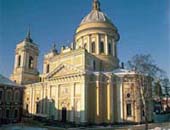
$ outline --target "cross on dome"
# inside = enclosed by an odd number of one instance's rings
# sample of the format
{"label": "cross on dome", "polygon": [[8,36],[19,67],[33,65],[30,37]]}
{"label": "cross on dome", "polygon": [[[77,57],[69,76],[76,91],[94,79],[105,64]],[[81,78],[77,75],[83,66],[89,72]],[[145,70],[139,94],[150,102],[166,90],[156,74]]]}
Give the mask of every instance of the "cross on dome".
{"label": "cross on dome", "polygon": [[100,11],[100,4],[99,0],[93,0],[93,10],[97,10]]}

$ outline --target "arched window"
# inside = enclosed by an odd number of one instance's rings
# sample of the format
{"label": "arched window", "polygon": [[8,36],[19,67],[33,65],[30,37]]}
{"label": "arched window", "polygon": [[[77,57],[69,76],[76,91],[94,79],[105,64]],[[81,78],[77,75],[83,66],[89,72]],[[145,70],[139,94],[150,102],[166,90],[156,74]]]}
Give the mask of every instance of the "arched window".
{"label": "arched window", "polygon": [[100,42],[100,53],[104,53],[104,42]]}
{"label": "arched window", "polygon": [[108,43],[108,54],[112,54],[112,48],[111,43]]}
{"label": "arched window", "polygon": [[49,73],[50,68],[49,64],[47,64],[46,69],[46,73]]}
{"label": "arched window", "polygon": [[96,68],[96,63],[94,59],[93,61],[93,69],[95,72]]}
{"label": "arched window", "polygon": [[3,90],[0,90],[0,101],[4,100],[3,99]]}
{"label": "arched window", "polygon": [[16,66],[20,67],[21,65],[21,55],[19,55],[18,58],[18,65]]}
{"label": "arched window", "polygon": [[7,90],[6,95],[6,101],[9,103],[11,100],[11,95],[12,97],[11,91]]}
{"label": "arched window", "polygon": [[92,42],[91,46],[92,50],[92,53],[95,53],[96,51],[95,42]]}
{"label": "arched window", "polygon": [[20,91],[16,91],[14,95],[14,100],[15,102],[19,102],[20,97],[19,92]]}
{"label": "arched window", "polygon": [[29,68],[32,69],[33,67],[33,60],[34,60],[32,56],[30,56],[29,59]]}

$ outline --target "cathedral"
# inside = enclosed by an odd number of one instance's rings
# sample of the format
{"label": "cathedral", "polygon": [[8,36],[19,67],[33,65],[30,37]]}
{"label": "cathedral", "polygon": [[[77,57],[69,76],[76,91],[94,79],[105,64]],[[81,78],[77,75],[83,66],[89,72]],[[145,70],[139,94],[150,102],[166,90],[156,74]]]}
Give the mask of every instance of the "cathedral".
{"label": "cathedral", "polygon": [[[45,118],[67,122],[84,123],[93,123],[100,124],[98,123],[135,122],[142,122],[144,119],[143,109],[140,94],[140,83],[138,79],[141,76],[134,71],[127,70],[119,66],[119,59],[117,53],[117,46],[120,36],[117,28],[101,9],[99,0],[93,0],[91,12],[83,18],[75,32],[73,43],[69,47],[63,46],[60,52],[56,50],[55,45],[48,53],[44,55],[43,68],[42,74],[39,73],[37,67],[39,52],[38,46],[32,39],[29,30],[26,37],[26,38],[16,45],[16,49],[14,69],[10,79],[16,83],[24,86],[23,105],[23,111],[25,115],[38,116],[45,117]],[[152,117],[152,110],[150,109],[148,113],[151,121]]]}

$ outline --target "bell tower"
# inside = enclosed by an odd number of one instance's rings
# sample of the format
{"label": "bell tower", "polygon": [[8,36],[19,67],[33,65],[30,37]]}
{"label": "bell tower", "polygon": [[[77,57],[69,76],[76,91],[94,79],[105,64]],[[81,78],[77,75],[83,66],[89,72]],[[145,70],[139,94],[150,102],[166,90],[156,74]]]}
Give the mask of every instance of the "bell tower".
{"label": "bell tower", "polygon": [[39,73],[37,67],[38,58],[39,52],[38,45],[34,43],[31,37],[30,28],[27,33],[27,35],[25,39],[18,44],[17,44],[15,52],[15,57],[14,68],[13,72],[11,76],[11,80],[17,83],[23,85],[38,82],[39,78]]}

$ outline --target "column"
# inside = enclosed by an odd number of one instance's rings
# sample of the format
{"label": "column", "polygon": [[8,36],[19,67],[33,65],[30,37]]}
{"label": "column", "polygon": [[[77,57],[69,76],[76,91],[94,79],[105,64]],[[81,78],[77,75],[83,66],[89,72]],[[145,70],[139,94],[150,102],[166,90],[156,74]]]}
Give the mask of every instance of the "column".
{"label": "column", "polygon": [[71,102],[70,101],[71,105],[71,109],[70,116],[70,121],[73,122],[74,120],[74,108],[75,110],[74,105],[74,84],[75,86],[74,82],[71,86],[71,100],[70,98]]}
{"label": "column", "polygon": [[41,103],[40,101],[40,105],[41,109],[40,107],[40,113],[43,113],[43,91],[43,86],[41,86],[42,89],[40,90],[41,92],[40,99]]}
{"label": "column", "polygon": [[[110,86],[111,98],[110,96],[111,100],[110,99],[111,107],[111,121],[114,122],[115,122],[116,116],[115,112],[116,110],[116,106],[117,108],[116,104],[116,100],[115,100],[117,98],[116,93],[116,86],[114,86],[113,79],[112,78],[112,74],[111,76],[110,79],[111,77],[110,82]],[[114,98],[115,98],[115,99],[114,99]]]}
{"label": "column", "polygon": [[13,68],[17,68],[18,66],[18,55],[15,55],[15,67]]}
{"label": "column", "polygon": [[33,103],[32,100],[33,102],[32,96],[33,98],[33,94],[32,87],[29,87],[30,91],[29,100],[29,105],[28,112],[31,113],[32,113],[32,107]]}
{"label": "column", "polygon": [[47,102],[48,100],[47,105],[47,111],[49,117],[51,113],[50,112],[50,108],[51,110],[50,106],[51,96],[51,87],[52,89],[51,84],[49,87],[48,85],[47,94],[48,92],[47,97]]}
{"label": "column", "polygon": [[80,121],[81,123],[85,123],[86,121],[86,107],[88,107],[84,104],[86,104],[86,96],[85,96],[87,92],[87,88],[85,87],[87,87],[85,81],[85,75],[83,78],[81,90],[81,106],[80,113],[81,111],[80,116]]}
{"label": "column", "polygon": [[110,111],[111,105],[110,100],[111,94],[110,96],[111,91],[110,87],[111,89],[111,85],[110,82],[112,81],[108,80],[107,85],[107,120],[110,121],[111,117],[110,118],[111,113],[111,109]]}
{"label": "column", "polygon": [[[58,93],[58,89],[59,85],[57,83],[56,90],[55,102],[56,114],[55,116],[56,120],[60,120],[59,119],[58,115],[59,109],[58,105],[59,107],[58,100],[58,95],[59,97]],[[56,82],[57,82],[57,81],[56,80]]]}
{"label": "column", "polygon": [[22,55],[24,56],[20,58],[23,59],[23,67],[27,66],[26,65],[26,57],[27,53],[26,52]]}
{"label": "column", "polygon": [[117,86],[117,95],[118,93],[117,99],[118,109],[117,107],[118,112],[117,110],[118,118],[118,122],[123,122],[123,101],[122,103],[123,99],[122,95],[123,96],[122,94],[123,84],[123,79],[121,78]]}
{"label": "column", "polygon": [[89,34],[88,37],[87,50],[90,54],[91,52],[91,36]]}
{"label": "column", "polygon": [[84,48],[84,39],[85,38],[81,37],[82,45],[81,43],[81,48]]}
{"label": "column", "polygon": [[97,80],[96,83],[96,111],[97,119],[100,113],[99,112],[99,80]]}
{"label": "column", "polygon": [[24,67],[24,62],[25,58],[24,60],[25,56],[24,58],[25,52],[22,52],[21,55],[21,60],[20,61],[21,67]]}
{"label": "column", "polygon": [[37,113],[35,111],[36,102],[35,101],[35,93],[34,88],[35,87],[31,86],[32,90],[32,104],[31,102],[32,106],[32,114],[33,114]]}
{"label": "column", "polygon": [[99,54],[100,52],[100,44],[99,46],[100,39],[99,34],[96,34],[96,54]]}
{"label": "column", "polygon": [[108,37],[106,33],[105,36],[105,54],[108,55]]}

